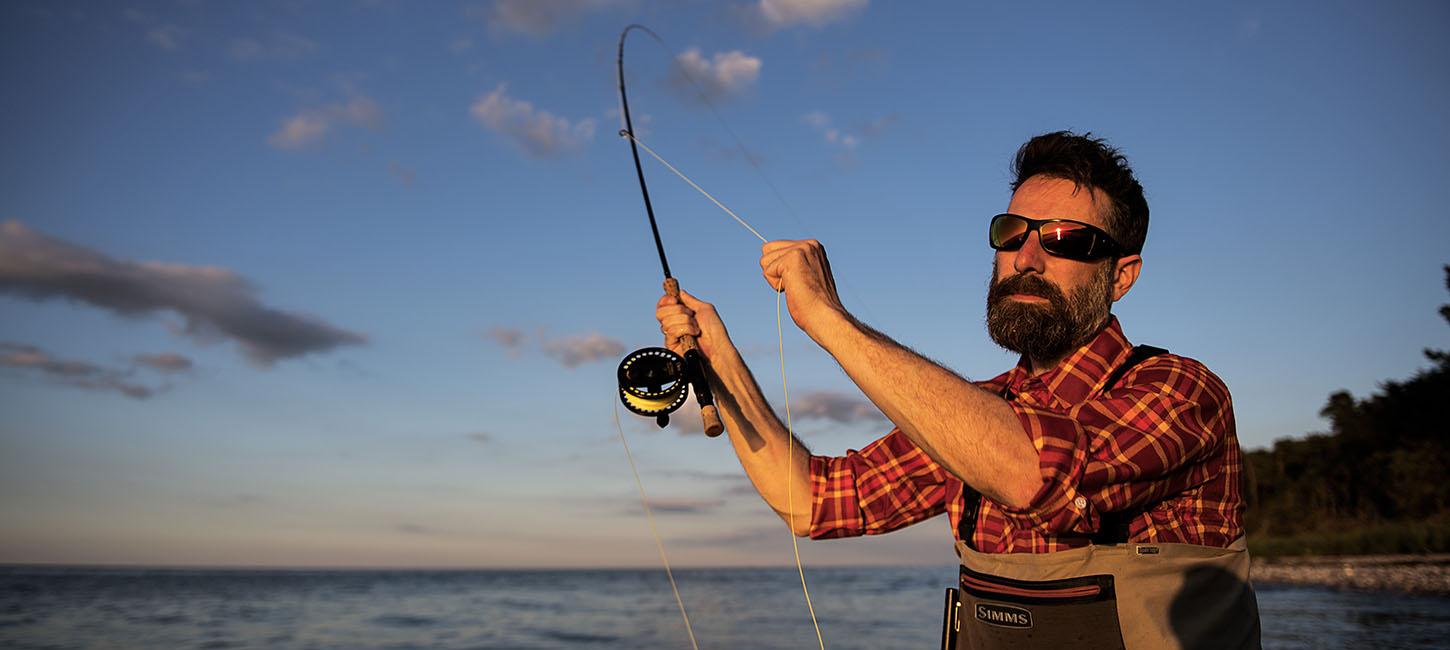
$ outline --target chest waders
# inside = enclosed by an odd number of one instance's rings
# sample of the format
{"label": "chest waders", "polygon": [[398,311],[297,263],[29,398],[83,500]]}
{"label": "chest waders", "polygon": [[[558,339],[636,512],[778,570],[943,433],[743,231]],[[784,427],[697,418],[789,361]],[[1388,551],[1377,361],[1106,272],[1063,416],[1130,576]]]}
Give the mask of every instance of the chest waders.
{"label": "chest waders", "polygon": [[[1103,515],[1101,529],[1090,546],[1052,553],[980,553],[961,540],[971,540],[981,495],[966,487],[967,506],[960,523],[956,548],[961,560],[959,587],[947,589],[942,650],[1096,650],[1100,649],[1167,650],[1213,648],[1260,648],[1259,618],[1255,596],[1249,581],[1249,558],[1243,536],[1226,548],[1177,543],[1149,544],[1127,543],[1128,523],[1152,505]],[[1129,359],[1112,373],[1102,390],[1110,389],[1133,365],[1167,350],[1137,345]]]}

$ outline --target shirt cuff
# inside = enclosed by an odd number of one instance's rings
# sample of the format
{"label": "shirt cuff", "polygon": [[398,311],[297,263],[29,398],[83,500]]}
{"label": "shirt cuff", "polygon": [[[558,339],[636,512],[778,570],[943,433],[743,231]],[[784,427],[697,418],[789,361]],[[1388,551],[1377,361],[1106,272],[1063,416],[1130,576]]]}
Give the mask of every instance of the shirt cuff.
{"label": "shirt cuff", "polygon": [[811,486],[811,520],[808,534],[811,539],[825,539],[858,536],[864,533],[864,517],[860,514],[859,502],[855,489],[855,474],[848,458],[811,455],[809,462],[809,478]]}
{"label": "shirt cuff", "polygon": [[1096,532],[1099,525],[1099,513],[1091,500],[1077,490],[1086,468],[1088,441],[1081,425],[1070,417],[1058,411],[1011,401],[1010,406],[1038,452],[1042,485],[1026,508],[1013,508],[999,503],[1000,511],[1013,526],[1020,529],[1035,529],[1047,534],[1081,533],[1088,534]]}

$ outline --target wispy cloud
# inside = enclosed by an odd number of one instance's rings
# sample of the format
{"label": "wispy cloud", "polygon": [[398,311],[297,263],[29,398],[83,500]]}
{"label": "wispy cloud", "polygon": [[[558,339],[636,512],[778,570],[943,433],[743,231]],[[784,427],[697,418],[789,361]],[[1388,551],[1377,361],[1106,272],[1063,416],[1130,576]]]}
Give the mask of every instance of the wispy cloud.
{"label": "wispy cloud", "polygon": [[132,359],[134,363],[165,373],[177,373],[189,371],[193,368],[193,362],[188,358],[182,355],[174,353],[158,353],[156,354],[145,354],[135,355]]}
{"label": "wispy cloud", "polygon": [[793,416],[804,419],[822,419],[845,424],[861,422],[885,422],[886,418],[876,407],[863,397],[839,391],[818,390],[806,392],[791,400],[791,411]]}
{"label": "wispy cloud", "polygon": [[280,360],[365,342],[365,336],[326,323],[311,316],[279,310],[258,302],[253,285],[230,270],[214,267],[116,259],[94,250],[47,236],[13,220],[0,223],[0,291],[37,301],[60,298],[86,303],[126,317],[139,317],[169,310],[182,315],[185,324],[177,332],[203,343],[222,338],[235,340],[249,360],[264,367]]}
{"label": "wispy cloud", "polygon": [[741,95],[753,87],[758,78],[763,64],[761,58],[750,56],[738,50],[716,53],[707,60],[698,48],[690,48],[675,57],[668,81],[670,87],[688,101],[716,101],[727,100]]}
{"label": "wispy cloud", "polygon": [[466,438],[475,442],[486,445],[493,442],[493,437],[491,433],[481,432],[474,432],[466,434]]}
{"label": "wispy cloud", "polygon": [[622,342],[596,332],[581,335],[547,339],[542,342],[542,347],[545,353],[556,359],[566,367],[573,367],[594,361],[618,359],[624,352],[624,346]]}
{"label": "wispy cloud", "polygon": [[591,12],[606,10],[626,5],[628,2],[621,0],[495,0],[489,8],[483,11],[475,10],[470,13],[483,15],[492,31],[499,32],[513,32],[538,37],[549,35],[562,27],[576,22],[585,15]]}
{"label": "wispy cloud", "polygon": [[376,130],[381,128],[384,119],[382,110],[374,100],[366,96],[356,95],[349,100],[306,109],[284,120],[279,129],[271,134],[267,141],[271,146],[281,149],[299,149],[313,145],[321,141],[339,124]]}
{"label": "wispy cloud", "polygon": [[517,328],[507,327],[493,327],[483,335],[506,350],[512,357],[520,357],[529,347],[531,342],[535,342],[543,353],[555,359],[565,366],[571,368],[588,363],[604,360],[614,360],[620,358],[625,350],[624,344],[618,340],[597,332],[555,337],[550,335],[542,328],[536,331],[532,336]]}
{"label": "wispy cloud", "polygon": [[166,387],[149,387],[134,378],[139,367],[147,367],[167,374],[191,368],[192,362],[179,354],[136,355],[133,359],[134,365],[129,368],[115,368],[84,361],[58,358],[35,346],[8,342],[0,342],[0,367],[20,369],[51,380],[65,386],[93,390],[118,392],[134,399],[146,399]]}
{"label": "wispy cloud", "polygon": [[299,59],[317,50],[317,43],[300,35],[282,32],[275,32],[267,36],[240,38],[233,39],[228,48],[228,54],[234,60],[243,62],[266,61],[283,61]]}
{"label": "wispy cloud", "polygon": [[855,153],[864,140],[881,136],[897,122],[897,115],[891,114],[863,123],[851,128],[844,128],[836,126],[832,117],[823,111],[815,110],[802,116],[802,122],[818,133],[824,142],[836,150],[838,162],[849,163],[855,161]]}
{"label": "wispy cloud", "polygon": [[656,497],[647,500],[652,511],[656,514],[703,514],[715,511],[725,506],[726,501],[722,499],[703,499]]}
{"label": "wispy cloud", "polygon": [[868,4],[868,0],[758,0],[753,9],[758,19],[771,29],[778,29],[801,25],[819,27],[844,18],[862,9]]}
{"label": "wispy cloud", "polygon": [[556,158],[582,150],[594,138],[595,124],[593,118],[584,118],[575,122],[534,107],[533,103],[508,96],[506,84],[499,84],[493,91],[478,98],[470,108],[471,115],[483,126],[509,139],[529,155],[538,158]]}
{"label": "wispy cloud", "polygon": [[437,536],[443,534],[437,529],[427,526],[410,522],[397,523],[392,527],[394,531],[409,535],[426,536]]}
{"label": "wispy cloud", "polygon": [[527,334],[518,328],[495,327],[486,332],[485,336],[495,342],[509,352],[514,357],[520,356],[523,352],[527,343]]}

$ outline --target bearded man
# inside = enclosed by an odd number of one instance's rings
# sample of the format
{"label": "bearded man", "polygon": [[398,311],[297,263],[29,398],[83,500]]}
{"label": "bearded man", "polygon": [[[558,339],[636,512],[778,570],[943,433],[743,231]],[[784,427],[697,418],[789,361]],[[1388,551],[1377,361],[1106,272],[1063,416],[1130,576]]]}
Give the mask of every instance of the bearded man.
{"label": "bearded man", "polygon": [[816,240],[765,243],[761,263],[767,283],[784,293],[793,322],[830,354],[896,428],[870,445],[839,457],[812,456],[779,421],[711,305],[686,293],[660,299],[656,313],[669,345],[678,351],[681,335],[693,334],[709,364],[709,381],[734,448],[755,488],[797,535],[820,539],[889,532],[947,512],[961,561],[959,589],[949,590],[943,645],[950,648],[1258,648],[1259,626],[1243,535],[1242,461],[1228,389],[1201,362],[1156,348],[1131,345],[1111,309],[1139,279],[1149,214],[1142,188],[1121,153],[1090,135],[1056,132],[1034,137],[1016,152],[1010,206],[988,222],[989,243],[996,251],[987,303],[987,330],[996,344],[1022,355],[1016,366],[991,380],[971,382],[860,322],[840,302],[824,249]]}

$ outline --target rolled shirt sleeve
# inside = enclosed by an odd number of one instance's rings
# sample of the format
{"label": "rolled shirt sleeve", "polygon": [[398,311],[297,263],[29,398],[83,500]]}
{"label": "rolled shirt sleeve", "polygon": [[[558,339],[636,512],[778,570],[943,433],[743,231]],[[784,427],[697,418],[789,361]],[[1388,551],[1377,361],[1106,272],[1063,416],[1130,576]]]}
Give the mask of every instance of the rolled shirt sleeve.
{"label": "rolled shirt sleeve", "polygon": [[1187,490],[1212,478],[1211,464],[1200,462],[1220,449],[1232,424],[1231,400],[1224,384],[1196,360],[1164,356],[1148,360],[1129,373],[1118,387],[1083,403],[1068,405],[1026,394],[1009,403],[1039,453],[1039,470],[1044,483],[1027,507],[1018,509],[996,504],[1010,526],[1051,535],[1097,533],[1103,513],[1128,509]]}
{"label": "rolled shirt sleeve", "polygon": [[813,499],[810,537],[816,539],[836,538],[887,533],[945,512],[949,500],[960,492],[961,483],[934,462],[899,430],[894,431],[859,451],[851,450],[841,457],[811,456],[810,475]]}

